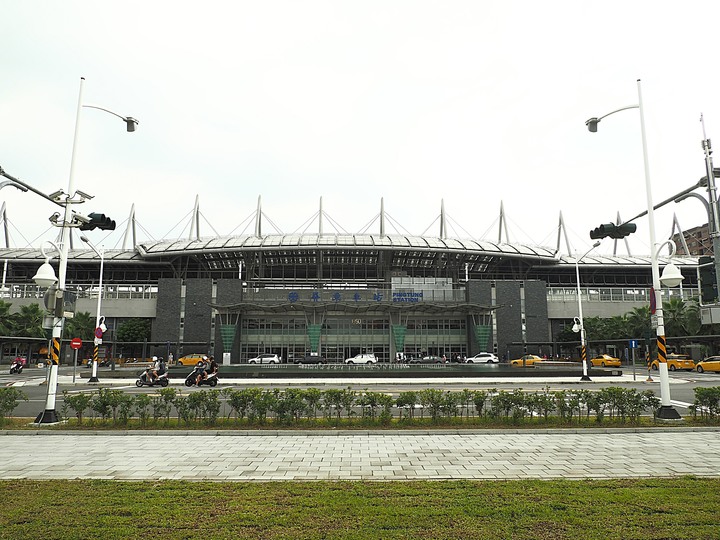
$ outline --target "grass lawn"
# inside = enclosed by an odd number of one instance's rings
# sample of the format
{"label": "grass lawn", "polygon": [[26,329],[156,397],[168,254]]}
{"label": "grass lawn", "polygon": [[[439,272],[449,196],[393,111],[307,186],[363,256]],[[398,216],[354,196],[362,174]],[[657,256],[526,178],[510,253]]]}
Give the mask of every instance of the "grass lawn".
{"label": "grass lawn", "polygon": [[84,481],[0,481],[0,539],[212,539],[216,538],[287,539],[559,539],[720,539],[720,479],[686,478],[597,481],[535,481],[329,482],[220,483],[167,481],[153,482]]}

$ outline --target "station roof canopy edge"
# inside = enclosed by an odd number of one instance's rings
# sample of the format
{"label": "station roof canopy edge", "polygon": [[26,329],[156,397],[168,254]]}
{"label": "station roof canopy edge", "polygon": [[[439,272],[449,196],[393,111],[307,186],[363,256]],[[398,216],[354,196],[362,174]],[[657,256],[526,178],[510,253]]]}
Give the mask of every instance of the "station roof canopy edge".
{"label": "station roof canopy edge", "polygon": [[224,304],[211,303],[210,306],[222,314],[239,314],[258,311],[268,313],[285,314],[314,312],[336,312],[348,314],[385,313],[396,313],[406,315],[419,315],[440,314],[450,312],[460,312],[466,315],[477,314],[487,314],[502,306],[490,306],[479,304],[472,304],[457,302],[447,302],[439,303],[433,302],[401,303],[379,302],[375,303],[321,302],[286,302],[284,303],[246,303]]}

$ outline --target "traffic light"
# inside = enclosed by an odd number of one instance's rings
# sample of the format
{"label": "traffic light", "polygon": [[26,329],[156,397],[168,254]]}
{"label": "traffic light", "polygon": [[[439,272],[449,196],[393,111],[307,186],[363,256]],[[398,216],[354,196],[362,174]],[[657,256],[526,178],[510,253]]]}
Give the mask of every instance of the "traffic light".
{"label": "traffic light", "polygon": [[635,223],[625,223],[617,225],[611,223],[607,224],[603,224],[596,228],[590,231],[590,239],[600,239],[608,237],[615,239],[621,239],[636,231],[637,227]]}
{"label": "traffic light", "polygon": [[718,295],[717,286],[717,279],[714,262],[714,257],[706,256],[701,256],[698,260],[699,275],[700,277],[701,299],[703,304],[715,303]]}
{"label": "traffic light", "polygon": [[93,230],[96,228],[103,230],[115,230],[116,226],[116,222],[103,214],[94,213],[90,213],[87,217],[91,220],[87,223],[83,223],[79,228],[81,230]]}

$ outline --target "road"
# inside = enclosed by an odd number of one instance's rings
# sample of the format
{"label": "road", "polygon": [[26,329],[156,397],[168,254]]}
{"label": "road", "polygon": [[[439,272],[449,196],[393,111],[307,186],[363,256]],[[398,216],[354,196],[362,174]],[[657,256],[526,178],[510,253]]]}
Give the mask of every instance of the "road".
{"label": "road", "polygon": [[[518,387],[530,392],[541,391],[547,387],[552,391],[579,388],[599,389],[610,386],[621,386],[642,391],[650,389],[660,396],[659,376],[655,373],[652,382],[647,381],[647,371],[638,371],[635,378],[626,372],[620,377],[597,378],[590,383],[580,383],[579,378],[555,378],[551,377],[514,379],[474,378],[451,379],[446,378],[398,379],[298,379],[284,380],[260,379],[246,380],[232,379],[222,380],[218,388],[244,388],[248,387],[273,388],[295,387],[300,388],[318,387],[323,389],[351,387],[357,391],[368,390],[389,393],[395,396],[410,389],[439,388],[450,391],[503,389],[511,391]],[[21,402],[13,416],[34,417],[44,409],[47,387],[44,383],[45,371],[37,368],[27,368],[19,375],[10,375],[5,368],[0,375],[0,386],[12,385],[20,388],[28,397],[28,402]],[[56,405],[57,411],[62,407],[62,390],[73,392],[93,391],[99,387],[111,387],[131,393],[155,393],[157,388],[137,388],[134,384],[134,375],[137,369],[128,370],[126,378],[117,379],[103,376],[103,370],[99,372],[100,383],[88,383],[86,378],[76,377],[76,382],[72,383],[72,367],[61,366]],[[720,373],[670,372],[672,404],[681,415],[687,415],[689,405],[694,402],[694,388],[720,386]],[[185,388],[182,378],[172,379],[172,387],[180,388],[185,392],[195,392],[198,388]],[[77,373],[81,372],[87,368],[79,368]]]}

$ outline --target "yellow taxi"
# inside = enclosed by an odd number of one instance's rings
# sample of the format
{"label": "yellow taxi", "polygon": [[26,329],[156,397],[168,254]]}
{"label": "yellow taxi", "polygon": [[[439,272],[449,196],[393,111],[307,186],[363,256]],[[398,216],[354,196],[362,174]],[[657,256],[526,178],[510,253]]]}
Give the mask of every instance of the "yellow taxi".
{"label": "yellow taxi", "polygon": [[543,358],[536,355],[531,354],[527,354],[518,359],[511,360],[510,365],[513,366],[520,367],[527,366],[531,366],[535,364],[543,361]]}
{"label": "yellow taxi", "polygon": [[[669,371],[684,370],[691,371],[695,369],[695,362],[686,355],[668,354],[667,357],[667,366]],[[659,369],[658,365],[659,365],[658,359],[654,359],[651,364],[651,369],[655,370]]]}
{"label": "yellow taxi", "polygon": [[195,366],[198,362],[203,361],[207,359],[207,355],[203,354],[189,354],[182,357],[177,360],[177,365],[184,366]]}
{"label": "yellow taxi", "polygon": [[590,362],[593,367],[621,367],[621,363],[620,359],[606,354],[603,354],[598,356],[591,359]]}
{"label": "yellow taxi", "polygon": [[720,372],[720,356],[711,356],[697,363],[695,368],[698,373],[702,373],[708,371]]}

